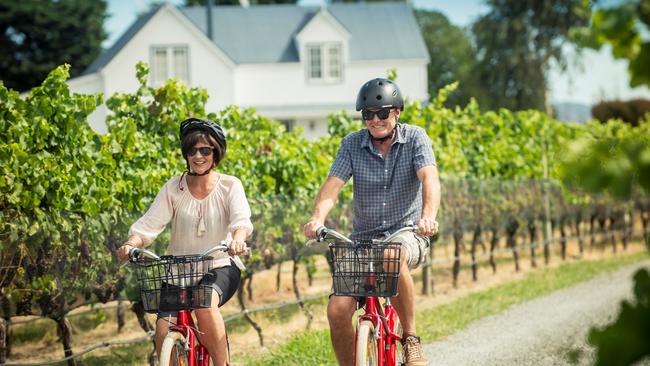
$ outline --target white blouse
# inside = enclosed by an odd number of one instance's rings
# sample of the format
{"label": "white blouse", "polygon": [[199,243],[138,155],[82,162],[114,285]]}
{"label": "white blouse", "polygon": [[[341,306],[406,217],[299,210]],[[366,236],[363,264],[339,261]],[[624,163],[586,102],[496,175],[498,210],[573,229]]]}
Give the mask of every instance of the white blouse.
{"label": "white blouse", "polygon": [[[251,214],[242,183],[238,178],[220,173],[219,178],[211,192],[204,198],[200,200],[195,198],[189,191],[186,176],[176,177],[168,181],[159,192],[148,211],[132,225],[129,231],[129,236],[136,235],[142,239],[145,246],[150,244],[164,229],[171,220],[171,239],[166,254],[178,255],[200,254],[224,240],[229,242],[232,238],[231,233],[238,229],[244,229],[249,236],[253,229],[250,219]],[[222,267],[230,265],[230,257],[225,253],[212,253],[216,259],[214,263],[214,267]],[[238,256],[231,257],[238,268],[244,269],[244,265]]]}

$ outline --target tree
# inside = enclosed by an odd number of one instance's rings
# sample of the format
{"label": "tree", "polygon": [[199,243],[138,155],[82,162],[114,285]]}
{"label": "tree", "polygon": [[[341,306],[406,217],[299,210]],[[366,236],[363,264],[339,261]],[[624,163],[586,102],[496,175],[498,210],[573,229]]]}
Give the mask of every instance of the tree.
{"label": "tree", "polygon": [[447,98],[446,106],[466,105],[469,101],[473,96],[480,102],[484,99],[485,91],[479,84],[473,72],[475,65],[476,56],[469,37],[464,30],[452,24],[443,14],[436,11],[416,10],[415,15],[428,50],[430,57],[430,62],[428,66],[428,87],[431,95],[436,95],[439,89],[455,81],[459,81],[459,88]]}
{"label": "tree", "polygon": [[516,110],[532,108],[548,112],[546,96],[547,86],[546,74],[551,60],[557,61],[563,68],[566,64],[563,53],[563,45],[567,42],[570,28],[586,24],[590,13],[589,2],[582,0],[489,0],[490,12],[481,17],[473,26],[478,58],[477,74],[481,82],[487,89],[490,96],[487,106],[491,108],[503,107]]}
{"label": "tree", "polygon": [[607,123],[608,120],[613,119],[620,119],[634,126],[638,126],[639,122],[645,119],[645,115],[650,112],[650,100],[644,99],[635,99],[627,101],[602,101],[592,107],[591,111],[593,117],[603,123]]}
{"label": "tree", "polygon": [[101,43],[107,36],[103,29],[103,23],[106,17],[106,0],[28,0],[22,1],[0,0],[0,52],[3,56],[0,60],[0,78],[8,88],[20,91],[25,91],[40,84],[49,72],[60,64],[67,63],[71,65],[70,72],[71,76],[79,75],[89,65],[94,61],[101,51]]}
{"label": "tree", "polygon": [[629,62],[628,69],[630,76],[630,85],[634,87],[642,85],[650,86],[650,44],[648,37],[650,30],[650,0],[628,0],[617,6],[609,8],[602,8],[595,11],[591,19],[591,27],[578,27],[571,32],[574,37],[580,44],[591,48],[598,49],[605,44],[609,44],[612,48],[612,53],[615,58],[627,60]]}

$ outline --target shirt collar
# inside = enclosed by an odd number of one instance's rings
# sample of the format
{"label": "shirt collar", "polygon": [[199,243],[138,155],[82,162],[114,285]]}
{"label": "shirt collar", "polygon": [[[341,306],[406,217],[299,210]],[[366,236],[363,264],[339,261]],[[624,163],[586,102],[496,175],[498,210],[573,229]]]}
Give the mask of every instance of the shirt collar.
{"label": "shirt collar", "polygon": [[[395,128],[396,130],[396,138],[393,144],[400,143],[406,143],[405,133],[404,129],[405,129],[404,125],[400,123],[397,123]],[[361,146],[362,148],[366,147],[372,149],[372,143],[370,138],[370,134],[366,128],[364,133],[362,135]]]}

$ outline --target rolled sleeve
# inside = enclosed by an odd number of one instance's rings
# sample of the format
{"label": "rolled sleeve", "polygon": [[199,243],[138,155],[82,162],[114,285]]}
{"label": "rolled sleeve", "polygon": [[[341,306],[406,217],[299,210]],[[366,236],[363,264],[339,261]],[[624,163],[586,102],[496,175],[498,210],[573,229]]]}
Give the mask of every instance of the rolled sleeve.
{"label": "rolled sleeve", "polygon": [[431,165],[436,166],[437,165],[435,156],[432,149],[432,142],[431,140],[423,129],[418,129],[414,137],[414,144],[415,146],[413,158],[413,162],[415,170],[417,171],[423,167]]}
{"label": "rolled sleeve", "polygon": [[342,179],[344,182],[350,179],[352,175],[352,161],[350,151],[350,140],[349,136],[344,138],[340,147],[336,158],[330,169],[328,176],[331,177],[333,176]]}
{"label": "rolled sleeve", "polygon": [[228,230],[231,232],[242,229],[246,231],[247,235],[251,234],[253,230],[253,226],[250,219],[251,215],[251,211],[247,200],[243,186],[240,180],[237,179],[230,190],[229,199],[229,221]]}
{"label": "rolled sleeve", "polygon": [[141,238],[145,246],[150,244],[164,229],[171,219],[173,214],[173,205],[171,201],[171,197],[168,191],[170,183],[168,181],[158,193],[152,204],[146,213],[135,222],[130,228],[128,235],[136,235]]}

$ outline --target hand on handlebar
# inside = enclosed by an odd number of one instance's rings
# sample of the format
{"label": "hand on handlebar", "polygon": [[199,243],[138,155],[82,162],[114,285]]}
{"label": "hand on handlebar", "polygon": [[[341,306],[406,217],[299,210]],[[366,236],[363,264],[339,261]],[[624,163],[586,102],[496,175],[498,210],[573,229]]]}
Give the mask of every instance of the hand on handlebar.
{"label": "hand on handlebar", "polygon": [[311,221],[304,225],[303,228],[304,235],[309,239],[317,239],[317,232],[320,228],[324,226],[325,225],[321,222],[317,220],[311,220]]}
{"label": "hand on handlebar", "polygon": [[437,234],[439,226],[437,221],[431,217],[424,217],[419,220],[417,227],[418,228],[417,233],[420,235],[428,237]]}
{"label": "hand on handlebar", "polygon": [[117,254],[118,258],[121,262],[125,262],[129,260],[129,254],[131,250],[135,249],[134,247],[128,244],[124,244],[126,245],[123,245],[117,249]]}
{"label": "hand on handlebar", "polygon": [[229,246],[228,254],[233,255],[233,256],[237,255],[248,254],[250,251],[245,241],[233,240],[232,240]]}

